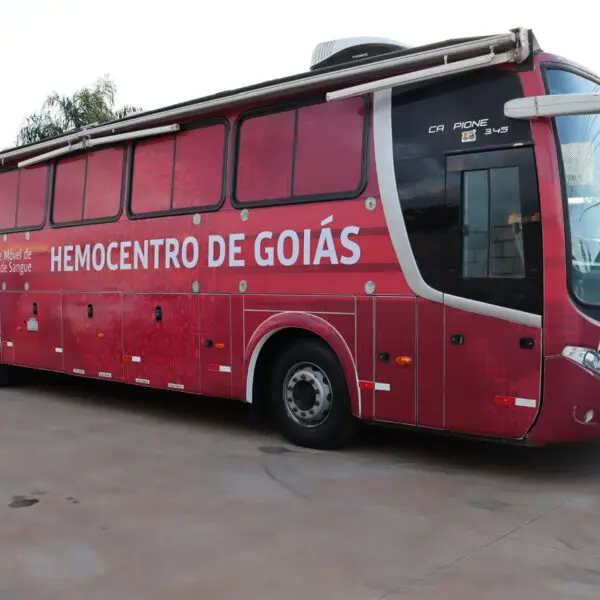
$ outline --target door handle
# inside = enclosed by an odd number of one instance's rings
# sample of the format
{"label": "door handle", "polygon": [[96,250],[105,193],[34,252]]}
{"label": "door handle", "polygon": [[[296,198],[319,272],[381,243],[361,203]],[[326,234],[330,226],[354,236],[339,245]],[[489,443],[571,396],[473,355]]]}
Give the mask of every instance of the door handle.
{"label": "door handle", "polygon": [[451,337],[451,343],[454,345],[463,345],[464,341],[464,336],[460,334],[453,334]]}

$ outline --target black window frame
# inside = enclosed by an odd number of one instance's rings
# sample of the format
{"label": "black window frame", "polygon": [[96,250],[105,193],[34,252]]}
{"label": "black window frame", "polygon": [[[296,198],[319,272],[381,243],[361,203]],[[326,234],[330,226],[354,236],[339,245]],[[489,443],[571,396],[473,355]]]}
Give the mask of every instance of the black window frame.
{"label": "black window frame", "polygon": [[[20,174],[17,189],[17,199],[15,207],[15,226],[11,228],[6,228],[0,229],[0,234],[20,233],[21,232],[38,231],[44,229],[47,223],[48,219],[49,198],[53,174],[53,170],[51,164],[46,164],[47,169],[46,178],[46,184],[44,192],[43,213],[42,222],[38,225],[17,227],[16,224],[18,214],[19,202],[20,180]],[[23,172],[26,168],[20,168],[17,166],[11,166],[11,167],[0,169],[0,175],[13,171]]]}
{"label": "black window frame", "polygon": [[257,200],[245,202],[238,200],[236,193],[241,131],[244,122],[250,119],[283,112],[295,111],[294,140],[290,193],[293,189],[296,165],[298,122],[298,109],[327,103],[322,96],[278,104],[245,111],[239,115],[234,125],[231,179],[230,183],[231,195],[231,204],[235,209],[257,208],[307,203],[357,199],[362,195],[368,184],[368,177],[370,153],[370,140],[372,101],[369,94],[361,96],[364,108],[361,165],[361,171],[359,183],[356,189],[348,192],[325,193],[297,196],[290,196],[265,200]]}
{"label": "black window frame", "polygon": [[[128,183],[127,187],[126,214],[129,220],[149,219],[163,217],[186,215],[198,213],[210,213],[219,211],[225,202],[227,195],[227,179],[229,160],[229,142],[231,127],[229,120],[225,117],[215,117],[207,119],[193,121],[181,125],[178,131],[164,135],[142,138],[131,145],[127,179]],[[135,165],[135,151],[138,144],[149,139],[159,139],[173,136],[175,141],[173,151],[173,169],[171,179],[171,191],[170,202],[172,208],[174,195],[174,176],[177,152],[177,135],[186,131],[210,127],[221,124],[224,128],[224,143],[221,186],[221,194],[218,202],[214,205],[191,207],[185,207],[165,210],[134,213],[131,206],[133,195],[133,177]]]}
{"label": "black window frame", "polygon": [[[507,308],[541,315],[543,311],[543,237],[541,217],[541,201],[539,189],[539,176],[537,170],[534,148],[532,144],[526,144],[517,147],[507,148],[490,148],[460,153],[447,153],[446,158],[446,203],[459,205],[459,219],[456,227],[455,248],[449,250],[448,254],[456,259],[456,263],[452,265],[455,275],[447,280],[447,288],[441,291],[466,299],[490,303]],[[518,167],[520,191],[526,198],[528,192],[535,190],[536,203],[535,207],[540,219],[520,225],[530,228],[532,224],[537,228],[537,239],[529,239],[530,232],[524,240],[524,277],[506,277],[498,276],[476,277],[465,277],[463,273],[464,257],[463,234],[464,218],[464,173],[481,170],[489,171],[506,167]],[[531,306],[526,307],[514,302],[491,301],[486,298],[487,292],[485,288],[498,290],[505,298],[510,296],[511,291],[518,291],[523,296],[532,299]],[[528,255],[529,249],[534,246],[538,249],[533,263]],[[491,195],[488,199],[488,209],[492,207]],[[521,210],[523,206],[521,197]]]}
{"label": "black window frame", "polygon": [[[123,213],[123,206],[127,183],[127,174],[128,164],[131,155],[130,150],[127,144],[119,143],[98,147],[92,150],[76,152],[57,158],[52,161],[51,177],[51,192],[50,197],[48,221],[52,229],[58,229],[72,227],[83,226],[115,222],[119,221]],[[99,152],[105,149],[114,149],[119,147],[122,151],[121,186],[119,197],[119,208],[116,215],[108,217],[101,217],[58,222],[54,222],[55,191],[57,171],[61,159],[85,156],[86,160],[84,176],[84,183],[82,203],[82,217],[85,211],[85,202],[87,178],[87,171],[89,155],[93,152]]]}

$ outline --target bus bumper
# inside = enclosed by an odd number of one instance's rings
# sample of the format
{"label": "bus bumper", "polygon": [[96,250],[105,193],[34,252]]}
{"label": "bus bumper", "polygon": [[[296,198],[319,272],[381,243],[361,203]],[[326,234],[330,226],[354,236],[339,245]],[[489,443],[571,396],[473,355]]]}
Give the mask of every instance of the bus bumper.
{"label": "bus bumper", "polygon": [[545,359],[542,401],[539,414],[527,437],[533,442],[544,444],[583,441],[600,437],[600,372],[595,372],[572,359],[565,356],[556,356]]}

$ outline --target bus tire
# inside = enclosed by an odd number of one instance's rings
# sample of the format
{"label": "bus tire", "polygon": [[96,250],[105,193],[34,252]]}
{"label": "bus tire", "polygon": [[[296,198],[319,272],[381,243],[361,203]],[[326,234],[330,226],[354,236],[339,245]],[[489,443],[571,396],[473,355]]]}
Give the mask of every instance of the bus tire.
{"label": "bus tire", "polygon": [[352,414],[348,387],[342,367],[338,359],[331,349],[323,343],[313,339],[300,339],[283,348],[275,362],[270,373],[269,394],[274,420],[283,437],[297,446],[321,449],[331,449],[343,446],[350,442],[358,428],[358,422]]}

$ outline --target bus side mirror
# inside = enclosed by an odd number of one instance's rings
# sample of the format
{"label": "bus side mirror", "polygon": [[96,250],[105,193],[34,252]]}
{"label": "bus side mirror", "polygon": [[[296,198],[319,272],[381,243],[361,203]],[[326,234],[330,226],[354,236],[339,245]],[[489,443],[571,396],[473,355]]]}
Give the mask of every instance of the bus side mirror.
{"label": "bus side mirror", "polygon": [[504,113],[506,117],[516,119],[550,118],[558,116],[595,114],[600,113],[600,93],[571,93],[569,94],[556,94],[518,98],[506,102],[504,106]]}

